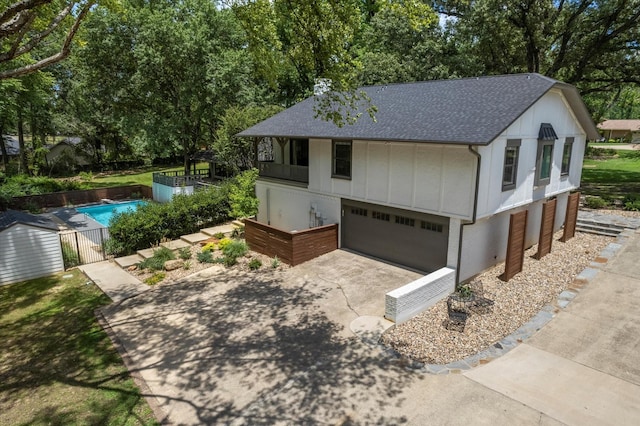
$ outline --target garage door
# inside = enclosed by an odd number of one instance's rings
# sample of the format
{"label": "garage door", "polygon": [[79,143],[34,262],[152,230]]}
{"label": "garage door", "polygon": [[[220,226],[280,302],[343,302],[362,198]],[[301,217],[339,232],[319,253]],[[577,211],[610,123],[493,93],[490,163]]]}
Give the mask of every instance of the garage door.
{"label": "garage door", "polygon": [[432,272],[446,265],[449,227],[449,219],[445,217],[417,213],[415,212],[348,200],[342,200],[342,246],[371,256],[427,272]]}

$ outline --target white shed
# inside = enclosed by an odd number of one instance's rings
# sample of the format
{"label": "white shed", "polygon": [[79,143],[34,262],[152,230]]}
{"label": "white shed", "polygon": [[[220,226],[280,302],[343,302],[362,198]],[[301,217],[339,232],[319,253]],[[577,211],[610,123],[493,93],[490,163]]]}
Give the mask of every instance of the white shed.
{"label": "white shed", "polygon": [[64,270],[64,265],[61,245],[56,224],[47,218],[13,210],[0,213],[0,285],[4,285],[49,275]]}

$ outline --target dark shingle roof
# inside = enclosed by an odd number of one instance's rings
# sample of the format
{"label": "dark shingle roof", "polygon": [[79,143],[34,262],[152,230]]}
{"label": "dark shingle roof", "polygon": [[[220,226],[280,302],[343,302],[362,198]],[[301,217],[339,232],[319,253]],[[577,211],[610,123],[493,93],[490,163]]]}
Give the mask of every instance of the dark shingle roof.
{"label": "dark shingle roof", "polygon": [[10,227],[16,224],[23,224],[57,231],[58,229],[57,225],[51,220],[45,217],[14,210],[8,210],[4,212],[0,212],[0,231]]}
{"label": "dark shingle roof", "polygon": [[362,88],[371,99],[371,103],[377,107],[376,123],[369,119],[365,111],[356,124],[339,127],[333,123],[313,118],[315,99],[311,97],[276,115],[242,132],[238,136],[308,137],[398,141],[414,141],[486,145],[493,140],[551,88],[558,87],[563,91],[589,138],[598,138],[597,131],[582,100],[574,87],[538,74],[517,74],[509,75],[451,80],[445,80],[366,87]]}

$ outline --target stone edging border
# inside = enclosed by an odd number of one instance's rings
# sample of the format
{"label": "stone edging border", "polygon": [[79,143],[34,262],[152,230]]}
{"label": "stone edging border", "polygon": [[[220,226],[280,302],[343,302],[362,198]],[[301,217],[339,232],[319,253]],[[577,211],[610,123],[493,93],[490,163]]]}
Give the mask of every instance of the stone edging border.
{"label": "stone edging border", "polygon": [[[446,364],[427,364],[416,361],[409,361],[405,368],[418,372],[437,375],[458,374],[489,362],[505,354],[532,336],[549,322],[561,309],[565,309],[585,285],[591,282],[602,268],[607,264],[634,233],[635,229],[626,229],[617,236],[616,241],[607,245],[590,264],[577,275],[569,288],[560,293],[555,303],[543,307],[533,318],[509,335],[480,352],[463,359]],[[403,358],[398,352],[385,346],[385,352],[390,356],[397,359]]]}

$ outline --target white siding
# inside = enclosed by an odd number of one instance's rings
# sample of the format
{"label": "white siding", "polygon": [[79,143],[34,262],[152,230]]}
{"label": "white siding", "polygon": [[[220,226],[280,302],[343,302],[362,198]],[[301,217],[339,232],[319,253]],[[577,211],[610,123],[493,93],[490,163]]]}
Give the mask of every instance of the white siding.
{"label": "white siding", "polygon": [[259,200],[259,212],[257,216],[257,221],[288,231],[308,229],[312,223],[311,210],[312,204],[320,215],[325,218],[324,224],[339,223],[340,215],[340,198],[313,193],[304,188],[262,180],[256,182],[256,194]]}
{"label": "white siding", "polygon": [[309,190],[312,192],[422,212],[463,219],[470,219],[472,215],[475,184],[476,157],[467,151],[467,147],[412,143],[395,143],[367,141],[354,141],[352,147],[352,180],[331,178],[331,140],[310,139]]}
{"label": "white siding", "polygon": [[0,232],[0,285],[13,283],[49,275],[64,270],[64,266],[58,232],[21,224],[17,224]]}
{"label": "white siding", "polygon": [[[582,164],[586,141],[586,134],[578,123],[560,91],[553,90],[545,95],[501,134],[497,139],[487,146],[479,147],[478,151],[482,157],[477,218],[484,217],[578,188],[580,183]],[[550,184],[538,187],[534,186],[537,150],[538,146],[538,133],[541,123],[551,123],[558,137],[554,144],[553,153],[553,162]],[[514,189],[502,191],[502,178],[505,148],[507,139],[521,139],[519,155],[516,185]],[[574,137],[569,176],[561,176],[561,164],[564,144],[567,137]]]}
{"label": "white siding", "polygon": [[[476,275],[484,270],[505,260],[507,245],[510,215],[523,210],[528,210],[527,228],[525,246],[530,247],[538,242],[542,212],[542,205],[545,200],[540,200],[526,206],[522,206],[487,218],[480,219],[474,225],[463,226],[463,238],[460,271],[460,280],[462,281]],[[554,232],[560,229],[564,223],[568,194],[562,194],[557,197],[556,215],[554,226]],[[553,244],[562,244],[554,240]]]}

